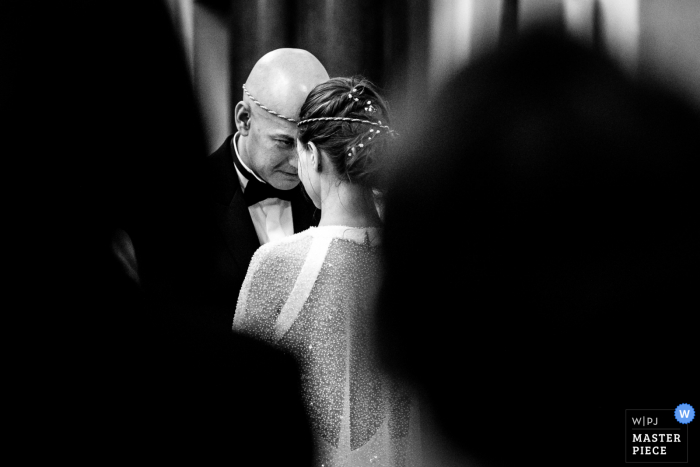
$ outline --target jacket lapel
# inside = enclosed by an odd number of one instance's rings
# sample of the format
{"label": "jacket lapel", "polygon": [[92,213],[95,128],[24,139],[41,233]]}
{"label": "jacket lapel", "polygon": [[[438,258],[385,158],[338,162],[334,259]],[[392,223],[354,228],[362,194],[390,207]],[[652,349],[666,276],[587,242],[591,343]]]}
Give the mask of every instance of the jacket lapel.
{"label": "jacket lapel", "polygon": [[238,178],[234,167],[231,146],[232,134],[224,142],[220,148],[208,158],[213,201],[214,217],[227,247],[237,265],[245,274],[252,256],[260,245],[247,205],[244,199]]}
{"label": "jacket lapel", "polygon": [[242,269],[246,271],[253,255],[260,245],[247,205],[240,188],[236,192],[227,209],[222,209],[221,224],[227,246],[235,260]]}

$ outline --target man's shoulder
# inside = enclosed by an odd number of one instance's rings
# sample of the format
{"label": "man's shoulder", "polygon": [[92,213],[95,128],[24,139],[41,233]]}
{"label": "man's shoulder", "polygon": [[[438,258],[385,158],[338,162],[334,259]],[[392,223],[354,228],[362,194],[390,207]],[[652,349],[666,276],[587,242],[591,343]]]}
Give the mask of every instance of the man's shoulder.
{"label": "man's shoulder", "polygon": [[240,188],[232,158],[231,143],[233,135],[229,135],[220,147],[206,158],[206,164],[207,180],[213,200],[221,204],[227,205],[233,197],[236,191]]}
{"label": "man's shoulder", "polygon": [[232,164],[232,160],[231,141],[234,135],[229,135],[219,147],[207,157],[207,166],[211,168],[221,167],[228,162]]}

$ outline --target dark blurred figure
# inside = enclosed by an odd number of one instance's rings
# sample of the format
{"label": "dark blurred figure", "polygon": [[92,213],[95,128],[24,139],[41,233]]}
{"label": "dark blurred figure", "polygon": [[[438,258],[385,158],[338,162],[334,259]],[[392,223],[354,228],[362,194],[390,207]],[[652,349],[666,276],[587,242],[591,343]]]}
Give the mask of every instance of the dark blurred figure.
{"label": "dark blurred figure", "polygon": [[[4,147],[9,174],[16,183],[6,219],[11,293],[7,299],[22,324],[7,327],[18,341],[12,348],[18,372],[8,379],[19,395],[11,400],[23,411],[12,428],[26,458],[45,457],[96,466],[111,461],[126,463],[137,461],[207,465],[220,460],[232,465],[309,465],[312,443],[300,400],[296,365],[273,350],[222,330],[211,323],[217,311],[200,305],[204,284],[199,279],[206,262],[203,250],[213,230],[206,222],[204,171],[205,150],[200,122],[184,59],[164,6],[158,1],[118,8],[97,2],[68,1],[57,5],[50,2],[11,2],[3,7],[3,83]],[[247,363],[236,358],[245,354]]]}
{"label": "dark blurred figure", "polygon": [[461,458],[488,464],[530,463],[564,465],[588,462],[606,465],[624,463],[624,408],[674,408],[689,397],[692,331],[688,329],[691,310],[697,310],[699,247],[698,214],[698,114],[673,98],[644,84],[632,82],[607,60],[561,38],[542,34],[520,39],[516,47],[481,60],[452,79],[417,117],[415,132],[405,139],[386,209],[386,278],[382,293],[380,329],[387,365],[421,389],[440,433]]}

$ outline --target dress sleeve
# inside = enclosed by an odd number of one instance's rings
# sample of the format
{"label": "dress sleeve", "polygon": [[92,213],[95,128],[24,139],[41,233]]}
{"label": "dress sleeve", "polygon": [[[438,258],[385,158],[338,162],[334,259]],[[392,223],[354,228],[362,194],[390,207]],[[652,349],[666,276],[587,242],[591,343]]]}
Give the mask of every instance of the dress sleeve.
{"label": "dress sleeve", "polygon": [[275,283],[284,279],[280,274],[275,274],[280,268],[271,245],[267,244],[259,248],[254,255],[251,261],[238,298],[232,329],[236,332],[250,335],[271,342],[271,332],[275,317],[279,312],[283,303],[282,297],[276,292],[282,289]]}

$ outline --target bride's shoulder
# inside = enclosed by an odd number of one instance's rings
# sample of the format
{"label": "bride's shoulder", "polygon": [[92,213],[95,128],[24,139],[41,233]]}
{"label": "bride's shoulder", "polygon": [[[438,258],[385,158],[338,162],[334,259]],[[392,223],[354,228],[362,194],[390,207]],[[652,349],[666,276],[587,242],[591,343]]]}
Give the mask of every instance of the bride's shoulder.
{"label": "bride's shoulder", "polygon": [[260,261],[267,260],[283,260],[287,258],[301,256],[305,255],[311,243],[313,236],[313,227],[306,230],[284,238],[264,244],[255,253],[254,258]]}

